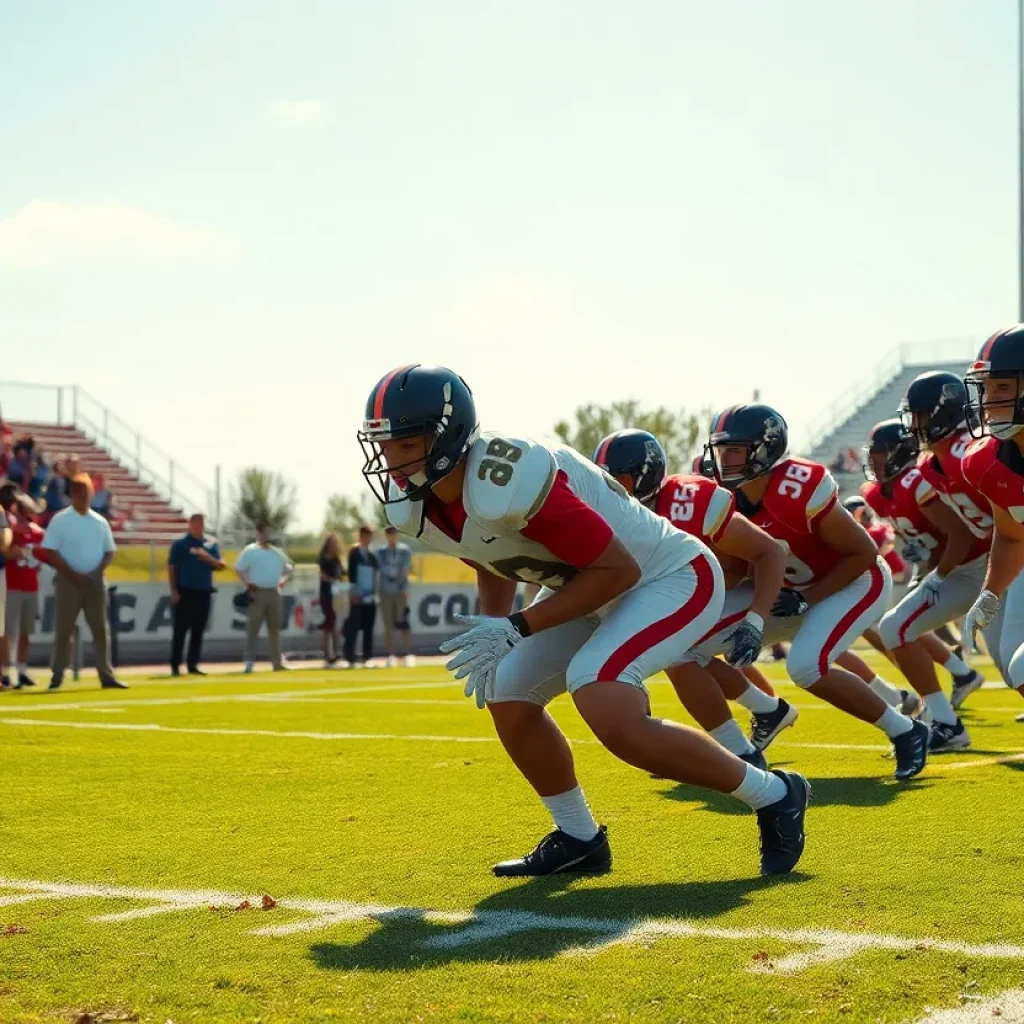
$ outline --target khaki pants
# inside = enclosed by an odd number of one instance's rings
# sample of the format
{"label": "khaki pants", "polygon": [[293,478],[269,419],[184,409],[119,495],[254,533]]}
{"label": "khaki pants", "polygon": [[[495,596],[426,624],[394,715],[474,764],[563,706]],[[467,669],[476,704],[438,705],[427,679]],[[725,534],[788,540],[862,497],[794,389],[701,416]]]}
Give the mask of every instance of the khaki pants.
{"label": "khaki pants", "polygon": [[395,651],[394,646],[395,632],[404,633],[403,642],[407,653],[409,645],[409,635],[408,630],[396,630],[396,624],[404,615],[407,606],[406,593],[380,593],[378,602],[380,613],[382,618],[386,650],[389,655],[393,655]]}
{"label": "khaki pants", "polygon": [[114,678],[109,659],[109,630],[106,611],[106,587],[101,575],[88,575],[80,586],[74,584],[58,573],[54,579],[55,620],[52,671],[54,677],[60,679],[66,671],[70,657],[70,643],[78,613],[83,613],[92,635],[96,667],[102,683]]}
{"label": "khaki pants", "polygon": [[257,589],[252,592],[252,600],[248,608],[245,661],[250,662],[254,661],[255,649],[262,623],[266,621],[271,663],[275,670],[282,668],[280,633],[282,610],[282,598],[279,589],[267,589]]}

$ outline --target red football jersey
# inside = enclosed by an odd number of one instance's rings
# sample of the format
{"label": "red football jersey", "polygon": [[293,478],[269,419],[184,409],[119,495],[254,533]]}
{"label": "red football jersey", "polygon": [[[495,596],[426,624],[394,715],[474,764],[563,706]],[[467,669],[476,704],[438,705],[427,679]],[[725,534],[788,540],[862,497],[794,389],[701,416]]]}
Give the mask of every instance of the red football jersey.
{"label": "red football jersey", "polygon": [[962,461],[963,473],[968,483],[979,491],[993,505],[1003,509],[1018,523],[1024,523],[1024,457],[1013,441],[1003,441],[992,436],[972,443]]}
{"label": "red football jersey", "polygon": [[676,474],[665,478],[658,493],[654,510],[658,515],[667,519],[679,529],[696,537],[709,546],[713,546],[721,537],[730,522],[735,510],[735,502],[732,494],[713,480],[699,475]]}
{"label": "red football jersey", "polygon": [[918,462],[918,467],[924,478],[960,516],[976,539],[967,556],[966,561],[972,561],[987,554],[990,548],[993,526],[990,503],[986,497],[964,477],[963,459],[973,440],[968,431],[963,431],[955,441],[947,454],[940,458],[932,453],[923,453]]}
{"label": "red football jersey", "polygon": [[787,586],[797,589],[806,588],[821,579],[843,558],[843,554],[827,546],[818,535],[819,524],[837,503],[838,489],[834,479],[824,466],[798,457],[786,457],[770,471],[767,488],[759,505],[748,510],[744,500],[738,501],[738,510],[775,539],[786,543],[789,549],[785,577]]}
{"label": "red football jersey", "polygon": [[12,591],[35,592],[39,590],[39,577],[40,563],[34,555],[34,548],[42,542],[45,535],[43,530],[34,523],[18,523],[12,520],[11,524],[14,544],[23,550],[24,556],[15,561],[7,558],[4,569],[7,589]]}
{"label": "red football jersey", "polygon": [[864,483],[860,489],[861,494],[875,513],[889,521],[902,541],[914,541],[930,553],[941,551],[945,538],[938,533],[923,513],[921,507],[936,499],[938,494],[922,475],[919,469],[912,466],[891,483],[891,496],[886,496],[881,485],[876,481]]}

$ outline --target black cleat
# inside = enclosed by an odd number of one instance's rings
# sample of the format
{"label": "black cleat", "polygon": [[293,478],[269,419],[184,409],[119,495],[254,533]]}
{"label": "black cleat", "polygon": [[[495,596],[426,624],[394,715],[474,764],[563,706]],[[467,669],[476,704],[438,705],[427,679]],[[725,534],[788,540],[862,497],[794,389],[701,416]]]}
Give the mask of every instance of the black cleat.
{"label": "black cleat", "polygon": [[969,696],[982,687],[985,678],[976,670],[972,670],[965,675],[952,677],[953,685],[950,700],[953,710],[958,710]]}
{"label": "black cleat", "polygon": [[896,761],[895,778],[902,781],[907,780],[920,773],[926,765],[930,736],[930,728],[919,720],[914,720],[911,730],[891,740]]}
{"label": "black cleat", "polygon": [[958,717],[956,723],[952,725],[936,721],[932,723],[930,731],[929,754],[949,752],[968,748],[971,744],[970,735]]}
{"label": "black cleat", "polygon": [[35,681],[25,673],[21,673],[18,677],[18,680],[15,687],[17,689],[27,688],[36,686]]}
{"label": "black cleat", "polygon": [[119,681],[113,677],[101,681],[101,689],[116,689],[125,690],[129,688],[127,685]]}
{"label": "black cleat", "polygon": [[9,678],[5,673],[0,676],[0,690],[5,690],[13,688]]}
{"label": "black cleat", "polygon": [[805,846],[804,820],[811,793],[811,787],[805,778],[798,773],[775,770],[770,773],[781,779],[787,788],[786,796],[776,803],[757,811],[758,825],[760,831],[761,875],[785,874],[793,870],[800,859]]}
{"label": "black cleat", "polygon": [[501,862],[493,867],[493,873],[500,877],[530,877],[566,873],[579,873],[598,874],[608,872],[613,864],[606,826],[602,825],[593,839],[584,841],[571,836],[557,828],[542,839],[535,849],[518,860]]}
{"label": "black cleat", "polygon": [[55,675],[52,677],[48,687],[48,691],[55,691],[61,688],[63,681],[63,677]]}
{"label": "black cleat", "polygon": [[763,753],[755,747],[752,751],[737,755],[741,760],[750,765],[764,771],[768,771],[768,763]]}
{"label": "black cleat", "polygon": [[197,667],[188,667],[188,675],[199,676],[205,676],[208,674]]}
{"label": "black cleat", "polygon": [[753,714],[751,722],[752,726],[750,740],[754,747],[761,751],[765,750],[781,731],[795,722],[799,715],[799,711],[784,700],[780,698],[777,708],[772,712],[761,714]]}

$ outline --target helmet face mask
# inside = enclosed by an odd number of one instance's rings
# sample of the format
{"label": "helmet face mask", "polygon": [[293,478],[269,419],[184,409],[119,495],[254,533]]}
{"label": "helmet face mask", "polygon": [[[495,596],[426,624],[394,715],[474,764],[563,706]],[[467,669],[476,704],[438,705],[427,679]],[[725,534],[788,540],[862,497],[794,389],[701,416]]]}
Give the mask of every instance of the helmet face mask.
{"label": "helmet face mask", "polygon": [[357,435],[365,457],[363,475],[378,501],[384,505],[421,500],[431,488],[425,470],[435,438],[428,434],[419,432],[402,438],[381,435],[381,431],[363,430]]}
{"label": "helmet face mask", "polygon": [[893,419],[879,424],[872,430],[868,445],[864,449],[863,471],[866,479],[884,485],[893,481],[915,464],[920,454],[918,435],[910,430],[902,421]]}
{"label": "helmet face mask", "polygon": [[989,434],[1003,440],[1008,440],[1019,434],[1024,427],[1024,372],[1010,373],[994,373],[988,370],[971,370],[966,377],[967,388],[972,395],[971,406],[973,414],[970,424],[972,435],[979,437]]}
{"label": "helmet face mask", "polygon": [[949,437],[963,429],[965,422],[969,418],[966,388],[963,381],[954,374],[946,372],[930,372],[920,376],[912,382],[899,407],[900,417],[905,429],[916,436],[922,445],[930,445]]}

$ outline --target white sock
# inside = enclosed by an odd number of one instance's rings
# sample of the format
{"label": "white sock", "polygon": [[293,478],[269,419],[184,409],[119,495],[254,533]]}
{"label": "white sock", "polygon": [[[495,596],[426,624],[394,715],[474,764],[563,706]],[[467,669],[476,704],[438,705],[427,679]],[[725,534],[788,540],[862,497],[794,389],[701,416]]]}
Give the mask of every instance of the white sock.
{"label": "white sock", "polygon": [[913,726],[912,720],[889,706],[875,725],[881,729],[891,740],[910,731]]}
{"label": "white sock", "polygon": [[25,674],[27,669],[27,663],[17,663],[15,667],[16,667],[16,671],[19,677]]}
{"label": "white sock", "polygon": [[727,750],[734,754],[739,755],[752,752],[754,748],[742,731],[736,721],[730,717],[725,723],[710,731],[709,735]]}
{"label": "white sock", "polygon": [[949,658],[943,666],[952,676],[962,676],[970,673],[970,669],[962,659],[958,657],[955,653],[951,653]]}
{"label": "white sock", "polygon": [[577,786],[572,790],[552,796],[540,798],[549,811],[557,828],[578,839],[585,841],[592,839],[597,835],[598,826],[589,808],[581,787]]}
{"label": "white sock", "polygon": [[955,725],[957,721],[957,716],[946,695],[942,690],[925,696],[923,700],[925,706],[931,713],[934,720],[946,724]]}
{"label": "white sock", "polygon": [[888,704],[893,707],[899,707],[902,702],[902,695],[899,689],[877,675],[876,674],[869,684],[870,688]]}
{"label": "white sock", "polygon": [[782,779],[775,775],[747,764],[744,779],[738,788],[732,792],[733,796],[745,803],[755,811],[777,802],[786,796],[786,787]]}
{"label": "white sock", "polygon": [[771,713],[778,708],[779,697],[769,695],[752,684],[748,682],[747,689],[736,699],[736,703],[755,714]]}

